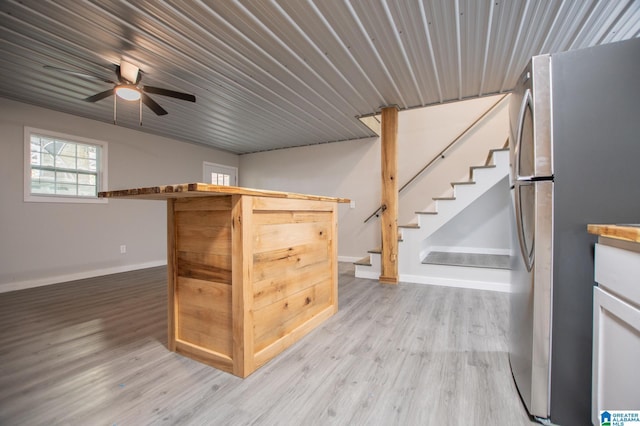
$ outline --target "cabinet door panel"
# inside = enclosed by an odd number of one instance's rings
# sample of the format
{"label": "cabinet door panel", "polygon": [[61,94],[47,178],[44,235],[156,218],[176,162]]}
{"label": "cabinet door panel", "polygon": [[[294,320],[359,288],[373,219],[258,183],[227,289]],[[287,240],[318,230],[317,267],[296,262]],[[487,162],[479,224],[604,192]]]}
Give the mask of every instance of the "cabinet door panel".
{"label": "cabinet door panel", "polygon": [[593,386],[592,417],[594,424],[598,424],[599,411],[604,410],[633,410],[640,406],[640,394],[637,387],[640,382],[640,369],[637,364],[640,359],[640,309],[631,305],[599,288],[594,287],[594,325],[593,358]]}

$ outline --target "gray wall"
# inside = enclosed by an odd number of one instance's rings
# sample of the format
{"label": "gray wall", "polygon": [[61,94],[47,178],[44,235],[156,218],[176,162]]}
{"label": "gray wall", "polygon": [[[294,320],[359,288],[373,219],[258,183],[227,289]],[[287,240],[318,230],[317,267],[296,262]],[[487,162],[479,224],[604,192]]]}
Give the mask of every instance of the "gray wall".
{"label": "gray wall", "polygon": [[[108,189],[116,189],[202,181],[202,162],[207,161],[237,167],[239,162],[237,155],[74,116],[0,98],[0,177],[4,185],[0,197],[0,291],[32,286],[166,263],[166,207],[164,201],[111,200],[106,204],[31,203],[23,202],[24,126],[32,127],[101,140],[108,142]],[[127,254],[121,254],[119,249],[122,244],[127,245]]]}

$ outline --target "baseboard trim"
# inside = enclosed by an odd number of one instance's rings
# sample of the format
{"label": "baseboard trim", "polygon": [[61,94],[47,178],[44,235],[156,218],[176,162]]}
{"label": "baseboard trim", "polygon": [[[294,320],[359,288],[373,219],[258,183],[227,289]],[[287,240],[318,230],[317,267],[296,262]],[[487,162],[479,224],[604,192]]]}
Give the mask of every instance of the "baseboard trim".
{"label": "baseboard trim", "polygon": [[92,270],[69,274],[41,278],[10,283],[0,284],[0,293],[25,289],[72,281],[130,271],[168,265],[166,260],[158,260],[154,261],[129,265],[125,265],[107,268]]}
{"label": "baseboard trim", "polygon": [[462,288],[510,293],[511,291],[511,284],[507,283],[480,281],[476,281],[439,277],[433,277],[405,274],[400,274],[400,282],[431,285]]}
{"label": "baseboard trim", "polygon": [[501,255],[510,255],[512,250],[508,249],[487,248],[469,247],[443,246],[431,246],[423,251],[427,253],[432,251],[441,252],[466,253],[482,254]]}

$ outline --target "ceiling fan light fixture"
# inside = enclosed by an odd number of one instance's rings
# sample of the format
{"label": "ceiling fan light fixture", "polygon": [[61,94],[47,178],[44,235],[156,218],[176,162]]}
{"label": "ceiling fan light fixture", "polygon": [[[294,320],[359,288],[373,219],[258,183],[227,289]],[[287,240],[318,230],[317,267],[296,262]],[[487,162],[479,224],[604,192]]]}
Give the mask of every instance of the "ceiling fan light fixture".
{"label": "ceiling fan light fixture", "polygon": [[129,101],[135,101],[140,99],[141,95],[140,91],[136,86],[132,85],[121,85],[116,87],[115,91],[116,95],[122,99]]}

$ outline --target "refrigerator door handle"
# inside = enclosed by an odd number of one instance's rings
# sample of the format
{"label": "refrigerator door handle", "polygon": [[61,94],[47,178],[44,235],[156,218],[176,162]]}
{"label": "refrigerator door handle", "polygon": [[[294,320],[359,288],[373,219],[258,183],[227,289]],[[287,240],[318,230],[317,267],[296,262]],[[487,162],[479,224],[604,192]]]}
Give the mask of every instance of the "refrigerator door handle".
{"label": "refrigerator door handle", "polygon": [[[533,100],[531,91],[528,87],[524,92],[519,112],[519,120],[517,130],[516,143],[514,151],[514,181],[524,181],[531,180],[533,176],[533,173],[522,177],[521,172],[522,146],[523,135],[527,110],[533,112],[532,105]],[[531,129],[532,133],[533,129]]]}
{"label": "refrigerator door handle", "polygon": [[522,186],[519,182],[515,184],[514,191],[514,196],[516,216],[517,234],[522,258],[529,272],[532,270],[534,261],[531,255],[533,252],[533,245],[530,251],[527,246],[525,234],[525,226],[523,222],[523,214],[521,190]]}

